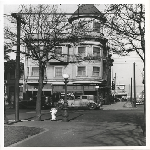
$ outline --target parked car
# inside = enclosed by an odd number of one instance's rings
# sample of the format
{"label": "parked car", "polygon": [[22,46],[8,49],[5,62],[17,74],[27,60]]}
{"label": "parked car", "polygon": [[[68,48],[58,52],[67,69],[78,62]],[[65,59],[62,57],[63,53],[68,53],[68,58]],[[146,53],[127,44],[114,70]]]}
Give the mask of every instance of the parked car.
{"label": "parked car", "polygon": [[[22,109],[31,108],[35,109],[36,107],[36,99],[38,98],[34,97],[32,98],[31,98],[28,100],[23,100],[19,101],[19,108]],[[50,109],[51,107],[51,103],[50,102],[46,97],[42,97],[41,105],[41,109]]]}
{"label": "parked car", "polygon": [[[73,96],[69,96],[68,94],[67,99],[67,103],[68,107],[87,107],[92,110],[100,107],[102,105],[99,103],[94,102],[96,101],[94,95],[85,95]],[[58,102],[57,104],[58,108],[62,109],[64,105],[64,97],[62,97]]]}
{"label": "parked car", "polygon": [[140,98],[139,97],[136,101],[136,104],[139,105],[143,105],[144,103],[144,99]]}
{"label": "parked car", "polygon": [[143,91],[140,93],[139,94],[136,99],[136,103],[137,105],[140,104],[140,105],[144,104],[144,91]]}

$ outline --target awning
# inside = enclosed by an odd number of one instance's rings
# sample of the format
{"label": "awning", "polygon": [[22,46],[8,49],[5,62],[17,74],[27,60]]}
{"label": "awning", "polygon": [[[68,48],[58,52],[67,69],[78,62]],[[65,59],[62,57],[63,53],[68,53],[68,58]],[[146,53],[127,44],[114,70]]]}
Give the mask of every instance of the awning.
{"label": "awning", "polygon": [[[73,82],[68,82],[67,85],[71,85],[78,84],[82,85],[84,84],[88,85],[86,84],[92,84],[97,85],[102,84],[102,82],[94,81],[77,81]],[[61,82],[53,82],[47,81],[49,82],[43,82],[43,84],[47,84],[56,85],[65,85],[65,83],[60,81]],[[27,84],[32,85],[30,84],[34,85],[38,85],[39,82],[27,82]]]}
{"label": "awning", "polygon": [[[56,85],[65,85],[65,83],[63,82],[48,82],[49,84]],[[73,85],[73,82],[68,82],[67,85]]]}
{"label": "awning", "polygon": [[72,83],[75,84],[93,84],[98,85],[96,84],[101,84],[103,82],[93,81],[76,81]]}
{"label": "awning", "polygon": [[[32,86],[36,86],[40,83],[37,81],[32,82],[28,81],[30,82],[26,82],[27,84]],[[47,82],[43,82],[43,84],[47,84]]]}

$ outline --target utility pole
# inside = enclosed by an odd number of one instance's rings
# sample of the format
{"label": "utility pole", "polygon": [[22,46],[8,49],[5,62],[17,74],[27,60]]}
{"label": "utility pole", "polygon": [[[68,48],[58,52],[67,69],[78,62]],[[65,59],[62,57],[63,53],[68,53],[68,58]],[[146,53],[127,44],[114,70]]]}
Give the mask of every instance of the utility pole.
{"label": "utility pole", "polygon": [[131,96],[130,94],[130,100],[133,106],[132,95],[132,77],[131,79],[131,94],[130,92]]}
{"label": "utility pole", "polygon": [[146,75],[145,70],[146,72],[145,63],[145,52],[144,55],[144,80],[143,78],[144,82],[143,80],[144,88],[144,117],[143,130],[143,135],[147,133],[145,133],[146,131]]}
{"label": "utility pole", "polygon": [[133,64],[133,71],[134,83],[134,107],[136,107],[136,88],[135,75],[135,61]]}
{"label": "utility pole", "polygon": [[114,76],[115,80],[115,85],[114,94],[116,92],[115,88],[116,90],[116,72],[115,74],[115,78]]}
{"label": "utility pole", "polygon": [[21,20],[20,14],[19,16],[17,13],[12,13],[11,16],[15,18],[17,21],[17,46],[16,59],[16,63],[15,78],[15,121],[18,122],[19,120],[19,87],[20,71],[20,37],[21,23],[25,24],[25,22]]}
{"label": "utility pole", "polygon": [[129,85],[129,96],[130,94],[130,83]]}

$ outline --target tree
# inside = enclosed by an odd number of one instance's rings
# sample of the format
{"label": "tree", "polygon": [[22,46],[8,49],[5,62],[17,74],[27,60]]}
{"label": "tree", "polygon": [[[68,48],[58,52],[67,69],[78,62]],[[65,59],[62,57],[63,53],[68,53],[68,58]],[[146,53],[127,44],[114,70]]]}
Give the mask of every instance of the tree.
{"label": "tree", "polygon": [[11,51],[10,46],[9,44],[5,44],[4,47],[4,60],[6,61],[10,60],[10,56],[8,55]]}
{"label": "tree", "polygon": [[[17,61],[12,59],[6,62],[4,62],[4,76],[7,81],[7,74],[10,73],[10,72],[15,74],[16,62]],[[21,61],[20,64],[20,71],[19,69],[20,73],[20,78],[22,74],[23,74],[24,70],[24,65]]]}
{"label": "tree", "polygon": [[144,63],[145,45],[145,6],[142,4],[110,4],[112,5],[108,5],[106,10],[107,22],[105,26],[106,32],[107,36],[108,35],[110,43],[110,46],[113,52],[119,54],[127,54],[132,51],[136,51],[136,52],[142,60]]}
{"label": "tree", "polygon": [[[144,63],[144,75],[145,73],[145,6],[142,4],[112,4],[108,6],[106,10],[107,18],[106,28],[106,32],[108,35],[110,42],[111,40],[110,46],[113,52],[119,54],[123,54],[125,55],[133,51],[137,51],[136,52]],[[146,102],[144,97],[144,110],[145,118],[143,132],[145,132],[146,110],[145,112],[146,106]],[[144,83],[144,94],[145,92],[145,81]],[[145,80],[145,74],[144,76],[144,82]]]}
{"label": "tree", "polygon": [[[67,57],[70,57],[69,62],[70,63],[76,63],[80,62],[84,60],[90,60],[94,58],[90,56],[86,58],[81,57],[83,56],[75,55],[61,54],[57,52],[55,47],[59,45],[61,43],[67,42],[76,43],[79,41],[79,37],[83,36],[84,32],[87,27],[85,27],[79,28],[78,23],[76,24],[69,24],[65,15],[65,13],[60,12],[59,14],[57,5],[21,5],[21,10],[17,15],[17,17],[19,17],[23,19],[26,23],[27,24],[21,24],[21,38],[20,36],[21,43],[28,49],[25,51],[21,50],[23,51],[20,52],[30,59],[34,60],[34,62],[38,64],[39,68],[39,81],[37,97],[36,106],[36,116],[35,120],[40,120],[41,118],[41,99],[43,84],[44,76],[44,72],[46,65],[46,64],[49,60],[53,59],[57,60],[61,62],[65,62],[67,61]],[[8,38],[12,40],[10,41],[16,42],[16,33],[11,30],[11,28],[7,27],[5,29],[5,38]],[[80,21],[80,25],[84,23],[85,22]],[[68,49],[70,47],[69,43],[68,45]]]}

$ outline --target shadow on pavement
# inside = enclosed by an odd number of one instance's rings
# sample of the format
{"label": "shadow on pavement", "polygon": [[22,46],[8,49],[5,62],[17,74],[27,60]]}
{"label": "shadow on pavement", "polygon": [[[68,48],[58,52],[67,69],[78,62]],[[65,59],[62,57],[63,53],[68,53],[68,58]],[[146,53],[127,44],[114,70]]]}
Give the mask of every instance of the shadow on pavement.
{"label": "shadow on pavement", "polygon": [[[100,125],[96,125],[92,124],[88,126],[86,125],[81,129],[77,131],[75,128],[75,132],[77,132],[77,134],[81,134],[82,135],[84,140],[83,139],[84,144],[93,145],[93,143],[96,147],[96,145],[101,146],[144,146],[146,145],[146,141],[143,139],[145,139],[141,132],[140,136],[138,131],[137,133],[136,131],[140,130],[140,126],[135,129],[135,127],[130,124],[131,125],[125,125],[121,123],[114,123],[114,125],[113,125],[110,123],[101,123]],[[114,126],[112,127],[110,129],[110,126]]]}
{"label": "shadow on pavement", "polygon": [[77,114],[73,117],[69,118],[69,121],[74,120],[83,115],[84,114]]}

